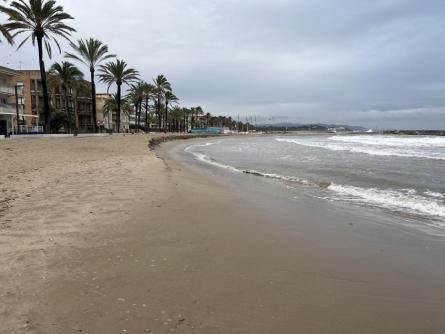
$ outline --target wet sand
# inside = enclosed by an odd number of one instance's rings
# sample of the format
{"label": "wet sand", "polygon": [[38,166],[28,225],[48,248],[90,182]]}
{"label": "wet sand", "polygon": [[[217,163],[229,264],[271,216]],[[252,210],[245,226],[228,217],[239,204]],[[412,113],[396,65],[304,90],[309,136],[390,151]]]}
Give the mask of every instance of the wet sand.
{"label": "wet sand", "polygon": [[313,201],[296,201],[288,214],[275,205],[266,206],[260,199],[248,200],[244,195],[171,158],[167,152],[174,144],[166,144],[157,154],[148,150],[148,135],[119,137],[15,140],[0,142],[2,161],[0,168],[0,333],[347,333],[444,333],[445,277],[441,259],[444,249],[442,238],[408,232],[385,224],[373,224],[373,217],[360,215],[360,211],[321,208]]}

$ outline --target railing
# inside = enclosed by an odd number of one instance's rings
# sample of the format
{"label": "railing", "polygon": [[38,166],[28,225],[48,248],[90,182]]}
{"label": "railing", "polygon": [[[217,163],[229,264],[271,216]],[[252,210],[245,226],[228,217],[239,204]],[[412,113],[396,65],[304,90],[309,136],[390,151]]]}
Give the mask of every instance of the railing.
{"label": "railing", "polygon": [[13,87],[0,85],[0,93],[11,95],[15,95],[15,88]]}
{"label": "railing", "polygon": [[20,125],[19,130],[20,134],[36,134],[43,133],[43,126],[32,126]]}
{"label": "railing", "polygon": [[[10,105],[0,105],[0,114],[16,115],[17,111],[16,110],[16,106]],[[24,115],[23,108],[23,107],[21,104],[19,107],[19,115]]]}
{"label": "railing", "polygon": [[0,108],[0,114],[16,114],[16,108],[13,107],[9,105],[1,105]]}

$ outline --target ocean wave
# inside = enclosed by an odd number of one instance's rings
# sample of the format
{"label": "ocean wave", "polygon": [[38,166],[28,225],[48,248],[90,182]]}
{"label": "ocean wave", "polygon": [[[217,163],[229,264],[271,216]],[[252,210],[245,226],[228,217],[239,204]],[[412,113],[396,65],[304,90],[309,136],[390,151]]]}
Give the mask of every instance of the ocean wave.
{"label": "ocean wave", "polygon": [[[243,174],[250,175],[292,183],[300,185],[310,186],[318,188],[324,192],[327,190],[329,195],[320,197],[324,199],[356,202],[365,205],[384,208],[398,212],[402,212],[424,216],[432,217],[445,218],[445,194],[428,190],[423,192],[419,192],[414,189],[388,189],[366,188],[348,185],[342,185],[330,182],[318,182],[301,178],[296,176],[283,175],[275,173],[266,172],[250,169],[243,169],[217,161],[205,154],[192,151],[185,149],[190,153],[199,161],[220,168]],[[214,142],[201,145],[192,145],[202,147],[216,144]]]}
{"label": "ocean wave", "polygon": [[206,147],[218,144],[222,142],[223,141],[217,141],[213,142],[208,142],[204,144],[197,144],[191,145],[185,148],[184,151],[189,153],[190,149],[197,147]]}
{"label": "ocean wave", "polygon": [[445,197],[443,194],[436,192],[435,192],[428,190],[429,191],[425,191],[424,194],[430,197],[438,199],[444,199]]}
{"label": "ocean wave", "polygon": [[[273,173],[266,173],[254,170],[248,170],[236,168],[236,167],[219,162],[205,154],[196,152],[190,152],[189,148],[193,147],[191,145],[184,150],[187,152],[192,153],[195,158],[199,161],[218,167],[224,169],[230,170],[234,172],[240,173],[262,177],[267,178],[274,179],[291,182],[308,185],[312,183],[307,180],[296,177],[290,176],[281,175]],[[192,145],[195,146],[201,146],[199,147],[210,146],[207,144],[214,144],[212,143],[208,143],[203,145]]]}
{"label": "ocean wave", "polygon": [[335,136],[329,137],[329,141],[330,140],[338,142],[351,143],[363,144],[375,146],[407,147],[414,147],[429,148],[434,147],[441,148],[445,148],[445,137],[435,136],[434,137],[430,136],[390,136],[370,135],[366,136],[354,135],[350,135],[348,136]]}
{"label": "ocean wave", "polygon": [[445,207],[442,201],[426,197],[419,194],[414,189],[404,190],[397,190],[370,188],[364,188],[352,186],[340,185],[333,183],[331,183],[327,189],[332,191],[339,195],[340,195],[339,200],[348,200],[360,202],[366,204],[386,208],[395,211],[400,211],[429,216],[445,217]]}
{"label": "ocean wave", "polygon": [[234,172],[242,173],[244,171],[236,168],[236,167],[218,162],[206,155],[201,153],[192,152],[196,159],[202,162],[221,168],[230,170]]}
{"label": "ocean wave", "polygon": [[[397,144],[389,142],[384,142],[376,136],[369,136],[369,138],[364,139],[365,136],[359,136],[362,138],[355,139],[351,136],[347,138],[344,136],[332,137],[322,140],[318,140],[310,141],[306,138],[275,138],[279,142],[291,143],[304,146],[320,148],[333,151],[342,151],[354,153],[359,153],[376,156],[392,156],[410,158],[421,158],[437,160],[445,160],[445,146],[442,146],[442,139],[428,145],[425,137],[423,143],[416,144],[411,145],[412,141],[410,138],[409,143],[403,143],[403,139],[398,139]],[[434,141],[431,137],[428,141]]]}

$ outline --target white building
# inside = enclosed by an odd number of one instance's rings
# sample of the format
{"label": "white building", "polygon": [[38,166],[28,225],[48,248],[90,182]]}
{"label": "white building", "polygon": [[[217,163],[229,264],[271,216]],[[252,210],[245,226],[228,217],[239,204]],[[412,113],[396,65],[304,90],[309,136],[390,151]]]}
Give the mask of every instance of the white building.
{"label": "white building", "polygon": [[[18,130],[20,123],[24,121],[23,83],[18,82],[17,79],[21,73],[12,69],[0,66],[0,136],[16,133]],[[19,117],[17,119],[17,113]]]}

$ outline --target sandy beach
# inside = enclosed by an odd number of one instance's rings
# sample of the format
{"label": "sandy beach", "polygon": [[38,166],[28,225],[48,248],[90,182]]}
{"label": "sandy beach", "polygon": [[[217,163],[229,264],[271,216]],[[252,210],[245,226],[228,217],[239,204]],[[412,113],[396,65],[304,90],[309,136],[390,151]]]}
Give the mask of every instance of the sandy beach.
{"label": "sandy beach", "polygon": [[[165,144],[155,152],[148,149],[149,135],[128,135],[91,138],[39,139],[0,141],[0,190],[0,333],[279,333],[443,333],[445,329],[445,270],[440,262],[444,247],[443,238],[416,234],[386,225],[369,225],[358,209],[340,212],[312,206],[312,202],[296,203],[293,209],[300,214],[292,219],[246,199],[243,195],[172,158],[168,151],[177,143]],[[335,222],[321,231],[320,225],[327,221]]]}

